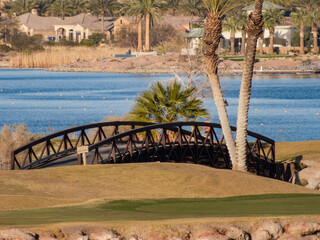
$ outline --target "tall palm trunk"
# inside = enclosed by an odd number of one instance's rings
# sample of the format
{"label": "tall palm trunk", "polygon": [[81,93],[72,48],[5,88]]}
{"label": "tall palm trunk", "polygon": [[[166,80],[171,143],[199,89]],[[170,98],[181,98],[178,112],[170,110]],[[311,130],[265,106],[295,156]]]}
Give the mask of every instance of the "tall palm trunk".
{"label": "tall palm trunk", "polygon": [[305,54],[304,47],[304,23],[305,22],[301,21],[300,28],[300,54],[303,55]]}
{"label": "tall palm trunk", "polygon": [[142,51],[143,47],[142,46],[142,14],[139,14],[138,17],[138,51]]}
{"label": "tall palm trunk", "polygon": [[208,13],[207,18],[205,25],[204,31],[203,40],[206,44],[205,63],[206,74],[211,86],[213,96],[218,113],[220,121],[222,127],[222,131],[225,139],[231,161],[233,167],[235,166],[236,156],[236,150],[235,143],[233,139],[225,105],[218,74],[218,63],[219,59],[216,53],[217,49],[219,45],[222,32],[222,20],[219,15],[212,11]]}
{"label": "tall palm trunk", "polygon": [[150,13],[147,13],[146,16],[146,28],[145,43],[145,50],[146,52],[150,52]]}
{"label": "tall palm trunk", "polygon": [[242,40],[241,47],[241,55],[245,56],[243,55],[245,55],[246,41],[246,34],[245,30],[242,30],[241,33]]}
{"label": "tall palm trunk", "polygon": [[274,52],[274,46],[273,48],[274,44],[274,34],[275,30],[274,28],[270,28],[269,30],[270,34],[269,39],[270,40],[269,43],[269,54],[273,54]]}
{"label": "tall palm trunk", "polygon": [[194,14],[192,13],[190,18],[190,22],[189,31],[193,30],[192,29],[193,24],[193,20]]}
{"label": "tall palm trunk", "polygon": [[254,63],[255,61],[256,48],[258,39],[263,31],[262,27],[263,25],[262,8],[263,0],[255,0],[255,8],[253,12],[249,15],[248,20],[246,27],[246,30],[248,34],[247,45],[244,61],[243,72],[240,90],[238,110],[237,123],[236,145],[237,155],[237,161],[236,165],[235,170],[243,171],[247,171],[246,160],[247,136],[247,131],[248,115],[252,81]]}
{"label": "tall palm trunk", "polygon": [[230,32],[230,37],[231,49],[230,53],[231,55],[235,55],[235,33],[232,29]]}
{"label": "tall palm trunk", "polygon": [[313,23],[312,28],[313,37],[314,47],[313,51],[316,53],[320,52],[319,51],[318,44],[318,38],[317,27],[316,23]]}
{"label": "tall palm trunk", "polygon": [[264,38],[264,34],[261,34],[260,38],[259,39],[259,46],[260,46],[259,50],[260,50],[259,54],[262,55],[263,55],[263,46]]}
{"label": "tall palm trunk", "polygon": [[101,33],[104,34],[104,15],[105,14],[101,13]]}

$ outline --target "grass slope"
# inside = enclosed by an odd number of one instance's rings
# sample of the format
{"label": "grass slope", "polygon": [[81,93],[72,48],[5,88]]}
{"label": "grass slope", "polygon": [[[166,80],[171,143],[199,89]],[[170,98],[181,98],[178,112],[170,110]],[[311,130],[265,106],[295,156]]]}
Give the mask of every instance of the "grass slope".
{"label": "grass slope", "polygon": [[112,200],[157,199],[172,198],[214,198],[247,195],[285,193],[316,193],[314,191],[295,185],[246,173],[242,173],[229,170],[221,170],[193,164],[149,163],[134,164],[81,166],[64,167],[26,171],[2,171],[0,178],[0,210],[6,210],[49,207],[68,204],[83,203],[89,201],[95,201],[99,199]]}
{"label": "grass slope", "polygon": [[295,161],[306,160],[319,160],[320,162],[320,141],[306,141],[302,142],[277,142],[276,145],[276,157],[277,161],[282,161],[291,160]]}
{"label": "grass slope", "polygon": [[91,204],[75,206],[41,209],[18,210],[12,211],[4,211],[0,212],[0,225],[31,225],[74,222],[103,222],[136,221],[159,220],[170,219],[193,218],[226,217],[252,217],[306,215],[320,215],[320,195],[312,194],[274,194],[272,195],[261,195],[206,199],[176,199],[144,200],[121,200],[96,204]]}

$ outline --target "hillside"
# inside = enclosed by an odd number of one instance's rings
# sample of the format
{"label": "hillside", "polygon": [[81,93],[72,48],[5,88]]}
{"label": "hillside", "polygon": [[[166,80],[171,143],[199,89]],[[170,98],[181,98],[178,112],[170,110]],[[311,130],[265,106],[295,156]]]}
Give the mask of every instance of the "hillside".
{"label": "hillside", "polygon": [[54,168],[38,170],[22,171],[2,171],[0,178],[0,210],[20,209],[46,207],[85,202],[90,202],[101,199],[113,200],[120,199],[151,199],[174,198],[211,198],[232,196],[277,193],[316,193],[316,192],[299,186],[275,180],[257,176],[247,173],[242,173],[226,170],[215,169],[203,166],[190,164],[150,163],[135,164],[80,166]]}

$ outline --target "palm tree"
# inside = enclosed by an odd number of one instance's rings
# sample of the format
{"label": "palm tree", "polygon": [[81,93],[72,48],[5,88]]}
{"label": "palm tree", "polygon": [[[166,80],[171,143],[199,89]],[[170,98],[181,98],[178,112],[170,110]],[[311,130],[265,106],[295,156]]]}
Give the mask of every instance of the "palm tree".
{"label": "palm tree", "polygon": [[171,10],[171,15],[174,16],[175,16],[176,10],[180,9],[179,8],[180,0],[168,0],[167,3],[167,9],[170,10]]}
{"label": "palm tree", "polygon": [[237,151],[236,165],[235,169],[241,171],[246,171],[247,169],[246,163],[247,133],[248,114],[251,91],[252,80],[254,63],[255,61],[256,48],[257,42],[259,37],[263,31],[263,25],[262,8],[263,0],[255,0],[255,8],[253,12],[249,15],[248,20],[246,27],[246,31],[248,35],[246,51],[244,59],[243,71],[241,84],[240,91],[238,108],[237,125],[236,143]]}
{"label": "palm tree", "polygon": [[16,0],[18,1],[13,1],[11,7],[12,5],[12,11],[19,15],[30,12],[35,6],[35,3],[31,0]]}
{"label": "palm tree", "polygon": [[292,10],[297,3],[299,1],[295,0],[269,0],[272,2],[281,6],[286,7],[284,8]]}
{"label": "palm tree", "polygon": [[238,21],[241,28],[240,31],[241,29],[241,55],[245,55],[246,38],[245,23],[246,25],[247,18],[247,14],[242,12],[239,16]]}
{"label": "palm tree", "polygon": [[5,1],[7,2],[2,2],[4,3],[0,4],[0,10],[2,13],[6,13],[8,16],[12,16],[13,14],[13,8],[12,10],[14,2],[12,1]]}
{"label": "palm tree", "polygon": [[64,21],[65,17],[66,16],[70,16],[72,13],[72,8],[69,1],[67,0],[56,0],[52,5],[50,11],[51,9],[51,13],[57,16],[60,16]]}
{"label": "palm tree", "polygon": [[313,50],[316,54],[317,53],[319,52],[318,41],[318,35],[317,28],[318,30],[317,22],[319,22],[320,20],[320,11],[317,7],[316,9],[313,9],[307,16],[307,24],[312,27],[313,41]]}
{"label": "palm tree", "polygon": [[117,0],[91,0],[89,8],[92,13],[98,16],[101,16],[101,33],[104,33],[104,18],[107,14],[109,16],[113,16],[116,14],[120,7],[120,5]]}
{"label": "palm tree", "polygon": [[193,23],[193,17],[196,16],[202,16],[205,10],[205,8],[202,0],[182,0],[180,7],[181,11],[185,14],[187,14],[191,16],[190,23],[190,30],[191,30]]}
{"label": "palm tree", "polygon": [[274,40],[275,26],[281,22],[284,18],[284,11],[280,10],[273,8],[275,9],[268,9],[263,13],[264,21],[264,29],[268,29],[270,34],[269,40],[270,38],[269,45],[269,54],[273,54],[274,52],[274,47],[273,49],[274,44]]}
{"label": "palm tree", "polygon": [[306,9],[300,9],[300,10],[296,12],[292,12],[290,16],[291,16],[292,20],[292,21],[295,25],[300,27],[300,53],[301,55],[305,54],[304,47],[304,33],[305,23],[307,20],[307,13]]}
{"label": "palm tree", "polygon": [[143,16],[145,16],[146,21],[145,42],[145,51],[148,52],[150,51],[150,28],[151,18],[156,20],[160,18],[165,6],[166,6],[166,1],[162,0],[132,0],[130,4],[131,8],[129,12],[131,16],[132,15],[138,16],[138,22],[140,23]]}
{"label": "palm tree", "polygon": [[125,0],[121,9],[120,12],[126,15],[132,16],[136,16],[137,17],[138,31],[138,44],[137,49],[138,51],[142,51],[143,50],[142,41],[142,25],[143,15],[138,7],[137,9],[137,1],[135,0]]}
{"label": "palm tree", "polygon": [[37,12],[39,16],[43,16],[46,15],[49,10],[51,6],[54,2],[54,0],[36,0],[35,5],[35,9],[37,9]]}
{"label": "palm tree", "polygon": [[148,52],[150,51],[150,23],[151,18],[156,19],[161,18],[161,14],[163,11],[164,6],[166,5],[166,1],[158,0],[145,0],[142,2],[144,2],[143,6],[145,14],[144,14],[146,18],[146,24],[145,47],[145,51]]}
{"label": "palm tree", "polygon": [[240,21],[239,23],[239,17],[237,17],[234,15],[230,15],[225,18],[223,22],[223,29],[227,30],[225,31],[230,31],[230,37],[231,49],[230,53],[231,55],[235,55],[235,33],[243,28]]}
{"label": "palm tree", "polygon": [[87,8],[88,0],[71,0],[72,12],[73,10],[73,15],[76,15],[87,12]]}
{"label": "palm tree", "polygon": [[147,121],[163,123],[168,122],[174,122],[183,119],[189,120],[193,120],[197,117],[202,117],[206,118],[209,116],[207,110],[202,107],[203,101],[191,96],[195,93],[196,89],[193,87],[184,90],[180,84],[176,80],[165,86],[161,82],[157,82],[151,85],[150,90],[143,91],[136,100],[131,112],[130,113],[130,117],[136,120],[141,121]]}
{"label": "palm tree", "polygon": [[213,95],[214,100],[217,108],[219,118],[226,144],[232,164],[233,168],[237,167],[236,166],[236,147],[233,138],[226,109],[225,103],[222,92],[221,87],[220,81],[218,73],[218,68],[219,58],[216,52],[218,48],[222,34],[222,16],[231,8],[234,3],[230,0],[202,0],[208,12],[204,29],[203,40],[206,46],[206,52],[204,58],[206,73],[207,78],[210,83],[211,88]]}

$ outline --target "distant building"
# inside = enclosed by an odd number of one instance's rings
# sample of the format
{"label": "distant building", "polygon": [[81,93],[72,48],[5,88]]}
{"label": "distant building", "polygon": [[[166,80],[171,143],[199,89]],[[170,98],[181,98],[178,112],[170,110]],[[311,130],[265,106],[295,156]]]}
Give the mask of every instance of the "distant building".
{"label": "distant building", "polygon": [[[42,34],[45,40],[53,40],[58,41],[63,38],[71,40],[80,41],[89,38],[87,37],[93,33],[101,32],[101,20],[94,16],[87,14],[80,14],[76,16],[71,17],[67,17],[63,20],[57,17],[44,17],[38,16],[36,11],[33,10],[32,13],[23,14],[17,17],[21,25],[21,31],[26,33],[27,35],[32,36],[36,34]],[[113,29],[113,23],[115,20],[115,18],[107,18],[107,16],[104,20],[104,32],[107,33],[107,38],[111,38]]]}
{"label": "distant building", "polygon": [[[291,24],[290,18],[286,17],[284,21],[275,27],[274,44],[274,48],[291,47],[291,40],[294,32],[296,28]],[[203,28],[194,28],[185,36],[188,40],[190,49],[187,51],[194,54],[201,49],[202,45],[201,46],[202,41],[201,41],[203,34]],[[221,45],[223,48],[229,46],[230,42],[230,31],[223,31],[222,36]],[[263,6],[263,11],[266,11],[268,9],[273,9],[275,8],[280,10],[284,10],[285,8],[279,5],[272,3],[268,1],[264,1]],[[235,49],[240,52],[242,41],[241,31],[235,33]],[[270,32],[266,29],[263,34],[264,42],[262,47],[268,47],[269,45]],[[249,14],[254,10],[254,4],[251,5],[246,7],[242,9]],[[185,52],[187,50],[182,50]]]}

